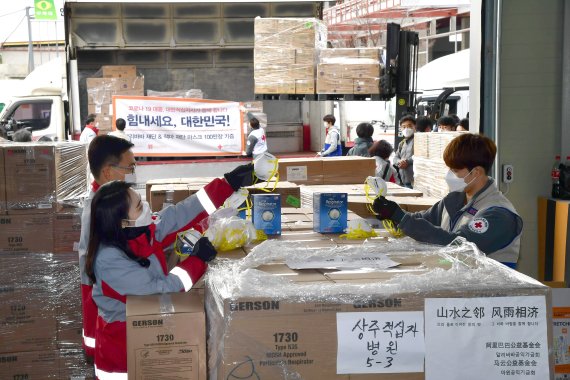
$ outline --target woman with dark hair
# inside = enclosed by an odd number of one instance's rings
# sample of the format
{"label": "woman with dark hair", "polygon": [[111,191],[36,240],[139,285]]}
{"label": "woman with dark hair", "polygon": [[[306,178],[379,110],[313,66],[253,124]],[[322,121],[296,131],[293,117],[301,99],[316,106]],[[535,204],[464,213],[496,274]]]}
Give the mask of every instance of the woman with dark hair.
{"label": "woman with dark hair", "polygon": [[253,117],[249,121],[250,126],[252,130],[248,136],[246,147],[246,156],[255,158],[268,151],[265,130],[261,127],[258,119]]}
{"label": "woman with dark hair", "polygon": [[523,222],[513,205],[498,189],[494,180],[488,176],[496,156],[496,145],[492,140],[482,135],[466,133],[453,139],[446,147],[443,153],[443,159],[449,170],[445,178],[450,191],[444,198],[426,211],[411,213],[403,211],[398,204],[383,197],[376,198],[373,207],[379,220],[391,219],[406,235],[418,241],[442,245],[447,245],[459,236],[476,244],[480,250],[488,256],[514,269],[518,260]]}
{"label": "woman with dark hair", "polygon": [[354,142],[354,145],[347,153],[348,156],[355,156],[370,157],[369,152],[369,148],[372,146],[373,142],[372,136],[374,132],[374,127],[369,123],[359,123],[356,129],[357,137]]}
{"label": "woman with dark hair", "polygon": [[121,181],[113,181],[103,184],[96,192],[91,203],[90,233],[84,272],[93,281],[92,298],[98,309],[95,337],[95,369],[98,380],[126,378],[127,373],[126,330],[126,300],[128,295],[144,295],[188,291],[207,270],[207,262],[216,257],[216,251],[207,238],[202,237],[195,244],[191,255],[168,272],[163,247],[172,241],[177,232],[191,228],[199,229],[198,223],[214,211],[235,191],[241,187],[251,185],[254,178],[253,164],[240,166],[224,175],[225,179],[215,179],[197,193],[174,205],[161,210],[156,216],[152,215],[149,204],[141,199],[140,195],[131,188],[132,184]]}
{"label": "woman with dark hair", "polygon": [[389,158],[393,151],[393,148],[391,144],[385,140],[380,140],[375,142],[369,149],[370,156],[375,158],[376,162],[376,167],[375,176],[383,179],[387,182],[391,182],[396,183],[396,176],[397,174],[390,161]]}

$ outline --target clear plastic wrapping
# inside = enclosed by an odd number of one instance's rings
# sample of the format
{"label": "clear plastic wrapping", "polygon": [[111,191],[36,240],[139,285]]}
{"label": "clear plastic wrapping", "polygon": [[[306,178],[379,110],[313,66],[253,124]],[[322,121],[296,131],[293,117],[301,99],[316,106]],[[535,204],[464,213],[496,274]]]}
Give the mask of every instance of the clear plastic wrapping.
{"label": "clear plastic wrapping", "polygon": [[72,375],[83,376],[87,379],[94,378],[92,365],[86,363],[82,350],[82,341],[81,292],[77,254],[28,253],[17,253],[1,252],[0,257],[0,266],[2,270],[0,277],[0,339],[0,378],[13,378],[17,375],[27,374],[31,378],[69,379]]}
{"label": "clear plastic wrapping", "polygon": [[157,91],[148,89],[147,92],[147,96],[152,97],[157,97],[180,98],[184,98],[201,99],[205,98],[205,95],[201,89],[176,90],[172,91]]}
{"label": "clear plastic wrapping", "polygon": [[87,160],[85,146],[77,142],[52,142],[47,143],[16,143],[0,147],[3,152],[5,177],[6,201],[8,212],[22,212],[45,213],[52,212],[65,206],[78,206],[87,186]]}
{"label": "clear plastic wrapping", "polygon": [[254,67],[255,93],[264,94],[313,94],[315,90],[315,65],[319,49],[325,48],[327,39],[327,29],[325,24],[320,20],[312,18],[259,18],[255,18]]}
{"label": "clear plastic wrapping", "polygon": [[[423,311],[425,298],[495,297],[536,295],[546,297],[547,309],[550,302],[550,290],[536,281],[484,256],[473,244],[460,240],[447,247],[420,244],[409,238],[395,240],[367,242],[360,245],[332,246],[328,248],[312,248],[310,244],[286,241],[270,240],[259,245],[244,259],[232,261],[219,261],[210,267],[206,280],[206,309],[210,325],[208,341],[210,379],[224,379],[228,376],[255,372],[259,378],[285,379],[310,378],[344,379],[346,375],[336,374],[336,314],[340,312],[356,312]],[[340,270],[317,267],[313,269],[293,270],[283,263],[289,261],[307,262],[318,258],[322,261],[338,258],[351,259],[360,256],[373,257],[383,254],[400,265],[387,269],[362,268],[354,270]],[[389,375],[391,379],[420,379],[424,376],[403,373]]]}

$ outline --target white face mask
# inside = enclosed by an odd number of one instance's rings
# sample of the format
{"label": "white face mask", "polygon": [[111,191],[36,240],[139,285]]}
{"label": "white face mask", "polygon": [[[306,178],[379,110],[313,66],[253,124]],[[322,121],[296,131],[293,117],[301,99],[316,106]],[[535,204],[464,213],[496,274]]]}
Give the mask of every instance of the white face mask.
{"label": "white face mask", "polygon": [[136,174],[137,173],[133,174],[130,173],[125,175],[125,182],[132,183],[136,184],[137,182]]}
{"label": "white face mask", "polygon": [[445,179],[449,188],[450,192],[458,191],[462,191],[478,177],[473,178],[469,183],[466,183],[463,179],[470,175],[473,170],[473,169],[463,178],[459,178],[453,171],[452,173],[451,168],[446,175]]}
{"label": "white face mask", "polygon": [[402,135],[406,138],[407,138],[411,137],[414,133],[414,130],[411,128],[404,128],[402,131]]}
{"label": "white face mask", "polygon": [[323,124],[325,128],[328,128],[329,126],[330,125],[326,122],[323,123]]}
{"label": "white face mask", "polygon": [[260,179],[264,181],[268,181],[272,178],[277,175],[278,165],[278,161],[276,157],[269,153],[265,152],[254,160],[254,172],[256,176]]}
{"label": "white face mask", "polygon": [[142,205],[142,211],[138,218],[135,220],[126,219],[129,223],[134,221],[134,226],[126,226],[129,227],[143,227],[148,226],[153,223],[152,214],[150,207],[148,202],[144,201],[141,201]]}

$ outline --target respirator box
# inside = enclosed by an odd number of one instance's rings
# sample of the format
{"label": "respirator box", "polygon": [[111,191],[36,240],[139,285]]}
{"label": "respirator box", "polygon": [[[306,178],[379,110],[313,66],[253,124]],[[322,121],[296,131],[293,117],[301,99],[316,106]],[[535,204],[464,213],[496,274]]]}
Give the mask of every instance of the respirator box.
{"label": "respirator box", "polygon": [[313,193],[313,231],[321,233],[343,233],[347,227],[347,207],[348,201],[346,193]]}
{"label": "respirator box", "polygon": [[281,196],[278,194],[253,194],[252,196],[253,212],[253,224],[256,229],[264,231],[267,235],[281,235]]}

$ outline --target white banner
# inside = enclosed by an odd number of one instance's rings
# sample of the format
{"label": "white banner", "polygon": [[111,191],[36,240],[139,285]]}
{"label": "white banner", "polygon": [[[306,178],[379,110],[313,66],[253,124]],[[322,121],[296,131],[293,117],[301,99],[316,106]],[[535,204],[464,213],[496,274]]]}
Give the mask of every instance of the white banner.
{"label": "white banner", "polygon": [[125,96],[113,96],[113,111],[114,119],[123,118],[126,122],[125,132],[134,144],[133,150],[136,156],[206,156],[241,155],[244,148],[244,136],[242,132],[242,115],[239,102],[212,100]]}

